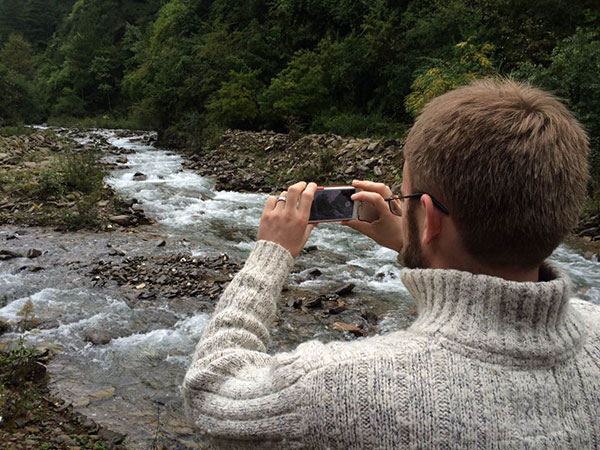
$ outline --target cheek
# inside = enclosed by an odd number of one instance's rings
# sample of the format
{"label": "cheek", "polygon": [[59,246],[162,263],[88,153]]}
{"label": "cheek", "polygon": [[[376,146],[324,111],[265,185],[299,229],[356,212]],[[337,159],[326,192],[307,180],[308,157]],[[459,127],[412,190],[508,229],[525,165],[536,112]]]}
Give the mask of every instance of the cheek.
{"label": "cheek", "polygon": [[403,240],[404,243],[408,242],[409,234],[409,224],[406,218],[406,217],[405,213],[401,218],[401,233]]}

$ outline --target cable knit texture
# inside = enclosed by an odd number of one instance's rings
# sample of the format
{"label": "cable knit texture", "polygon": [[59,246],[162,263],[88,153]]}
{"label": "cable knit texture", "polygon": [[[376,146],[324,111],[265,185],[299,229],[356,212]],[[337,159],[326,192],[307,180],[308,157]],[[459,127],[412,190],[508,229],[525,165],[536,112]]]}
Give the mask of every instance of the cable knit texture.
{"label": "cable knit texture", "polygon": [[402,270],[402,280],[417,302],[418,318],[408,330],[347,342],[322,343],[314,341],[299,345],[295,351],[273,355],[266,354],[270,327],[275,316],[277,297],[294,261],[289,253],[277,244],[259,240],[244,267],[227,287],[198,345],[182,386],[188,417],[205,436],[225,448],[395,449],[399,448],[556,449],[591,449],[600,447],[600,308],[585,301],[571,299],[571,282],[561,270],[545,264],[540,273],[541,282],[511,282],[498,278],[450,270]]}

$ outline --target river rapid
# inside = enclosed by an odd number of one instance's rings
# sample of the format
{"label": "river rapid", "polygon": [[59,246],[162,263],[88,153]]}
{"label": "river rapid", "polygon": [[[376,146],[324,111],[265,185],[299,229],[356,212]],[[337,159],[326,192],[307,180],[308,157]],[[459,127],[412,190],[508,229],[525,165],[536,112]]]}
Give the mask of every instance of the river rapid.
{"label": "river rapid", "polygon": [[[155,241],[140,238],[139,233],[84,233],[28,232],[24,230],[19,238],[50,255],[41,271],[23,270],[22,262],[0,261],[0,320],[19,321],[18,313],[28,300],[32,302],[35,316],[41,325],[25,334],[29,344],[54,346],[59,352],[49,365],[53,389],[80,411],[101,424],[128,435],[126,442],[133,448],[150,448],[159,441],[178,448],[195,448],[199,440],[184,418],[179,387],[195,346],[210,316],[192,307],[183,308],[170,301],[157,301],[138,308],[121,296],[118,289],[96,286],[79,272],[74,275],[69,265],[101,256],[108,247],[125,249],[132,255],[158,251]],[[105,182],[126,198],[135,198],[155,224],[145,228],[144,232],[164,236],[192,258],[227,255],[233,261],[242,263],[252,248],[266,195],[214,190],[214,181],[182,168],[182,156],[147,144],[149,135],[105,130],[91,131],[83,135],[62,129],[83,143],[105,142],[126,152],[127,163],[112,153],[104,159],[115,165]],[[407,312],[415,306],[401,280],[395,252],[379,247],[357,232],[337,224],[322,224],[314,230],[308,244],[319,250],[301,254],[287,284],[319,292],[330,292],[344,283],[355,283],[354,294],[377,297],[390,304],[390,310],[379,318],[376,332],[386,332],[407,326],[412,319]],[[550,258],[572,276],[576,296],[600,305],[600,263],[567,246],[560,246]],[[93,330],[111,332],[115,337],[105,344],[92,344],[86,337]],[[19,233],[18,229],[0,229],[0,242]],[[11,333],[2,339],[14,339],[19,334]],[[279,322],[278,327],[284,331],[289,324]],[[318,268],[320,276],[310,276]],[[309,337],[321,337],[318,331]],[[141,172],[145,177],[133,177]]]}

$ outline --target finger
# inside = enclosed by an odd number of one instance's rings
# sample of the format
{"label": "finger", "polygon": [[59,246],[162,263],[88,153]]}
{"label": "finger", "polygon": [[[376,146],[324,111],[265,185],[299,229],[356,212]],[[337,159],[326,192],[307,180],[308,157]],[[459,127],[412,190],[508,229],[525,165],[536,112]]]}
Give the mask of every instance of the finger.
{"label": "finger", "polygon": [[362,191],[356,193],[351,196],[352,200],[357,201],[362,201],[370,203],[376,208],[380,216],[390,212],[389,207],[387,203],[381,195],[374,192]]}
{"label": "finger", "polygon": [[277,197],[272,195],[270,195],[267,199],[263,210],[263,214],[264,214],[271,211],[276,207],[277,203]]}
{"label": "finger", "polygon": [[286,209],[296,209],[299,198],[301,194],[306,187],[306,183],[302,181],[295,184],[289,187],[287,196]]}
{"label": "finger", "polygon": [[386,198],[392,195],[392,191],[386,184],[382,183],[378,183],[370,181],[364,180],[355,180],[351,183],[356,188],[371,192],[376,192],[385,198]]}
{"label": "finger", "polygon": [[[277,210],[283,210],[285,207],[285,205],[287,202],[287,191],[283,191],[279,196],[277,199],[277,204],[274,209]],[[286,199],[286,200],[281,199],[284,198]]]}
{"label": "finger", "polygon": [[304,247],[311,233],[315,226],[315,224],[308,224],[305,230],[305,232],[303,238],[303,243],[302,247]]}
{"label": "finger", "polygon": [[299,208],[301,214],[307,217],[310,215],[310,211],[311,207],[317,187],[316,183],[311,182],[302,193],[301,196]]}

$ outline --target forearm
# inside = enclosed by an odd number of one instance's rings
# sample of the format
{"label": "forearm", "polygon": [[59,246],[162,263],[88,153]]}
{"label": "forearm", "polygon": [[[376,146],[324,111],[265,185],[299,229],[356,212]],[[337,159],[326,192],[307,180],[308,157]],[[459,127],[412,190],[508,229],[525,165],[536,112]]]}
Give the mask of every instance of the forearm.
{"label": "forearm", "polygon": [[[193,356],[193,362],[188,371],[186,381],[200,382],[200,376],[210,364],[232,352],[236,352],[239,356],[243,353],[247,362],[264,358],[253,353],[265,351],[269,341],[269,328],[275,318],[276,310],[276,301],[285,280],[293,264],[293,259],[288,251],[275,243],[259,240],[243,268],[234,278],[224,292],[216,307],[213,317],[207,326]],[[236,366],[243,362],[238,357],[230,362]],[[219,364],[221,371],[229,364]],[[236,367],[228,367],[226,371],[236,370]]]}

